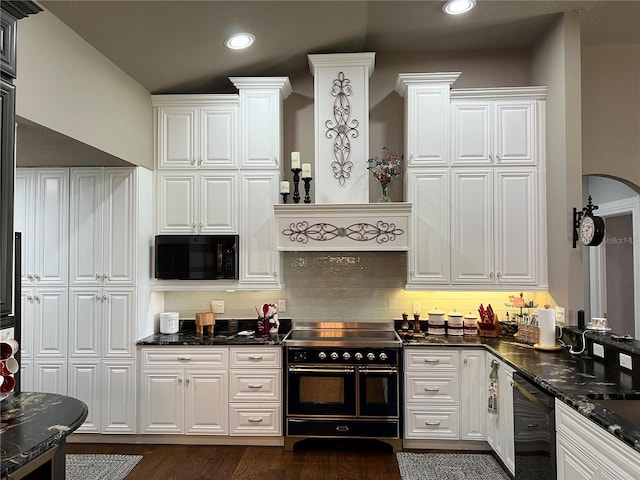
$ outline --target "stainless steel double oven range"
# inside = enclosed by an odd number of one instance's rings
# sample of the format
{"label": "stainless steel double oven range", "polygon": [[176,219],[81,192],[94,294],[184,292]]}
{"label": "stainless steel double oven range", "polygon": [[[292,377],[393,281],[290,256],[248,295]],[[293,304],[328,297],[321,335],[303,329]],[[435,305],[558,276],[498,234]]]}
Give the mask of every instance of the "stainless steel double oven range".
{"label": "stainless steel double oven range", "polygon": [[392,323],[349,323],[327,322],[301,323],[295,322],[291,331],[284,339],[285,350],[286,388],[285,449],[291,450],[297,441],[309,438],[373,438],[389,443],[395,451],[401,449],[400,414],[400,357],[401,339],[395,331]]}

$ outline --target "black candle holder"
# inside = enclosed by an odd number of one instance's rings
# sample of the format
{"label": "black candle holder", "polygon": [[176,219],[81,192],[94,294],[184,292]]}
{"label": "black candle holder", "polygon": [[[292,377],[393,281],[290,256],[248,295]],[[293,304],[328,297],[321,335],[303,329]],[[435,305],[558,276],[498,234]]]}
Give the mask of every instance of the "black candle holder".
{"label": "black candle holder", "polygon": [[312,177],[303,177],[302,179],[304,182],[304,188],[305,192],[304,203],[310,203],[311,201],[309,193],[310,191],[310,183],[312,179]]}
{"label": "black candle holder", "polygon": [[287,203],[287,199],[289,195],[289,193],[285,192],[281,192],[280,194],[282,197],[284,205],[285,204]]}
{"label": "black candle holder", "polygon": [[303,170],[300,168],[292,168],[291,170],[294,176],[293,178],[294,186],[293,200],[296,204],[300,202],[299,184],[300,178],[300,172]]}

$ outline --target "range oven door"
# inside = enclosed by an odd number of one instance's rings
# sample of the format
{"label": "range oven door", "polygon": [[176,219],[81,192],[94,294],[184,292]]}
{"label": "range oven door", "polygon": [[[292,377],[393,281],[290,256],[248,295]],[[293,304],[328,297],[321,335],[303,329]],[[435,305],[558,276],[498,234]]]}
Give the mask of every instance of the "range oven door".
{"label": "range oven door", "polygon": [[306,365],[302,366],[290,365],[288,369],[287,398],[287,415],[324,416],[356,416],[356,368],[352,366],[316,366]]}
{"label": "range oven door", "polygon": [[362,366],[359,371],[359,414],[363,417],[399,417],[398,379],[398,368],[383,366],[378,367]]}

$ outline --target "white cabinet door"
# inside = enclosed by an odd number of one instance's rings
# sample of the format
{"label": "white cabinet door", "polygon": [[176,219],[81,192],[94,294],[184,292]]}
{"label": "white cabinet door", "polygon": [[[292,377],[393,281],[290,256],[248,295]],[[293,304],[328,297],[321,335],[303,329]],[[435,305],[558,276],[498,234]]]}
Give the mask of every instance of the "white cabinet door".
{"label": "white cabinet door", "polygon": [[67,168],[39,168],[35,169],[17,169],[15,191],[15,231],[22,231],[22,286],[30,285],[49,286],[68,284],[69,172]]}
{"label": "white cabinet door", "polygon": [[483,169],[452,169],[451,222],[452,233],[451,244],[451,256],[452,284],[493,284],[493,251],[494,239],[492,218],[493,214],[492,171]]}
{"label": "white cabinet door", "polygon": [[183,385],[184,381],[184,369],[165,368],[167,369],[142,370],[141,387],[140,418],[140,433],[184,433],[184,416],[185,398]]}
{"label": "white cabinet door", "polygon": [[440,166],[449,164],[449,118],[450,114],[449,97],[449,85],[437,84],[433,85],[408,85],[405,104],[407,120],[406,148],[409,166]]}
{"label": "white cabinet door", "polygon": [[201,168],[217,167],[222,168],[231,168],[237,166],[237,104],[228,104],[230,105],[208,106],[199,108],[199,126],[200,140],[199,149],[202,160],[200,164]]}
{"label": "white cabinet door", "polygon": [[503,101],[495,103],[494,124],[494,147],[495,163],[503,165],[515,164],[522,165],[528,164],[532,165],[536,164],[536,124],[534,116],[535,100],[525,100],[523,101]]}
{"label": "white cabinet door", "polygon": [[266,89],[255,88],[257,89],[240,89],[240,96],[241,152],[241,168],[278,168],[280,161],[280,155],[282,139],[282,130],[281,95],[279,89],[264,88]]}
{"label": "white cabinet door", "polygon": [[456,100],[452,103],[452,165],[533,165],[537,164],[536,137],[536,100],[510,100],[480,101]]}
{"label": "white cabinet door", "polygon": [[102,338],[104,343],[102,349],[104,358],[133,358],[135,354],[136,316],[136,288],[114,287],[103,289],[102,302],[104,325],[101,330]]}
{"label": "white cabinet door", "polygon": [[462,362],[461,373],[461,394],[460,403],[463,407],[461,410],[461,427],[460,438],[463,440],[485,440],[487,436],[487,407],[486,394],[487,376],[485,366],[485,353],[483,349],[476,350],[465,350],[461,351],[461,358]]}
{"label": "white cabinet door", "polygon": [[538,269],[538,254],[540,247],[539,230],[542,226],[538,214],[538,187],[537,172],[535,168],[514,168],[512,169],[496,169],[494,179],[495,197],[494,201],[495,209],[495,282],[499,284],[537,284],[539,280]]}
{"label": "white cabinet door", "polygon": [[412,285],[431,284],[448,284],[450,280],[450,262],[451,258],[450,235],[450,207],[449,170],[439,169],[412,169],[407,175],[407,201],[413,204],[412,224],[410,230],[411,247],[408,254],[409,268],[408,283]]}
{"label": "white cabinet door", "polygon": [[223,435],[228,434],[228,412],[229,408],[228,399],[228,371],[217,371],[186,369],[185,374],[186,394],[185,403],[185,433],[190,434]]}
{"label": "white cabinet door", "polygon": [[50,359],[36,359],[33,364],[34,372],[33,391],[66,395],[68,394],[67,383],[67,364],[66,360]]}
{"label": "white cabinet door", "polygon": [[158,142],[157,165],[158,169],[171,168],[190,168],[195,166],[197,161],[196,129],[197,115],[197,108],[189,106],[169,106],[165,107],[158,107],[156,114]]}
{"label": "white cabinet door", "polygon": [[106,277],[104,286],[136,285],[137,215],[137,190],[136,185],[137,177],[135,169],[127,168],[106,168],[104,172],[105,190],[104,206],[104,234],[103,251]]}
{"label": "white cabinet door", "polygon": [[124,360],[118,361],[110,360],[103,364],[103,375],[102,390],[103,394],[102,407],[102,433],[109,434],[136,434],[136,391],[135,360]]}
{"label": "white cabinet door", "polygon": [[197,233],[198,222],[196,204],[197,173],[190,173],[178,172],[174,173],[160,172],[157,176],[157,232],[163,234],[188,234]]}
{"label": "white cabinet door", "polygon": [[502,446],[502,460],[509,471],[515,475],[515,457],[514,434],[513,403],[513,394],[512,381],[513,369],[502,362],[499,371],[499,397],[498,406],[500,443]]}
{"label": "white cabinet door", "polygon": [[278,288],[280,284],[280,255],[276,248],[275,218],[272,205],[277,202],[279,186],[279,174],[267,172],[241,173],[241,197],[243,201],[241,207],[241,217],[242,221],[240,241],[240,285],[268,288]]}
{"label": "white cabinet door", "polygon": [[63,287],[45,287],[34,289],[32,299],[34,307],[33,328],[34,341],[33,350],[35,359],[62,359],[66,361],[68,342],[68,289]]}
{"label": "white cabinet door", "polygon": [[102,250],[103,236],[103,203],[104,193],[102,168],[72,168],[70,172],[70,244],[70,284],[74,286],[101,286],[103,281],[102,276],[105,272]]}
{"label": "white cabinet door", "polygon": [[69,358],[100,358],[102,354],[101,344],[103,336],[102,326],[103,310],[102,288],[76,288],[72,287],[70,291],[69,314]]}
{"label": "white cabinet door", "polygon": [[200,173],[199,178],[199,220],[200,224],[199,233],[205,234],[228,233],[238,233],[238,206],[237,173]]}
{"label": "white cabinet door", "polygon": [[102,391],[102,383],[101,366],[99,362],[95,360],[70,360],[68,368],[68,395],[84,402],[88,408],[88,415],[85,421],[78,429],[75,433],[101,433]]}
{"label": "white cabinet door", "polygon": [[599,467],[588,453],[583,452],[572,444],[570,440],[566,439],[563,434],[558,434],[556,438],[556,446],[557,480],[603,480],[607,478]]}

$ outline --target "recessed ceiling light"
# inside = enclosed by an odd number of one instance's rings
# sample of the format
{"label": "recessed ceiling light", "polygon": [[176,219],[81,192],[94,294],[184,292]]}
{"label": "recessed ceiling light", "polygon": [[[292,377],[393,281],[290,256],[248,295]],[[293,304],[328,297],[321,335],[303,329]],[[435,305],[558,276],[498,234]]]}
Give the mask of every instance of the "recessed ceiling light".
{"label": "recessed ceiling light", "polygon": [[476,0],[448,0],[443,7],[443,11],[448,14],[456,15],[465,13],[469,11],[475,7]]}
{"label": "recessed ceiling light", "polygon": [[248,47],[253,44],[255,40],[255,36],[249,33],[240,33],[230,36],[224,43],[227,48],[232,49],[243,49]]}

